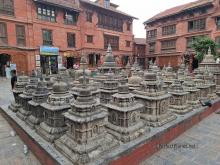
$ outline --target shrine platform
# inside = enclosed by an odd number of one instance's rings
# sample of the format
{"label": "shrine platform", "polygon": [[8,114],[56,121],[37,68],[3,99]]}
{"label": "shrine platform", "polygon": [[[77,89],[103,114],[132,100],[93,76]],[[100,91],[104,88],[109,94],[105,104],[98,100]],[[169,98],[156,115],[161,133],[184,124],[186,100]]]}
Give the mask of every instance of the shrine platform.
{"label": "shrine platform", "polygon": [[[190,138],[195,138],[199,136],[203,137],[210,133],[210,131],[204,131],[209,129],[213,125],[218,126],[218,128],[212,129],[212,134],[215,132],[219,131],[220,127],[217,119],[218,115],[212,113],[219,109],[220,105],[220,99],[216,99],[213,103],[212,107],[203,107],[196,109],[189,113],[185,115],[178,115],[177,119],[167,124],[162,127],[156,128],[151,128],[151,132],[131,142],[123,144],[119,147],[106,154],[90,164],[96,165],[100,164],[123,165],[123,164],[130,165],[137,165],[141,163],[145,165],[155,164],[156,161],[161,162],[165,159],[159,158],[158,159],[158,155],[166,158],[170,160],[164,160],[172,164],[176,164],[171,152],[169,158],[166,154],[166,150],[170,150],[160,147],[170,143],[173,144],[182,144],[189,143],[193,146],[195,144],[197,148],[204,147],[202,143],[206,144],[207,139],[202,137],[201,142],[201,146],[197,143],[191,140],[182,141],[174,140],[181,135],[183,136],[187,134],[187,130],[196,125],[195,127],[200,126],[197,131],[197,128]],[[17,133],[24,142],[30,149],[42,164],[52,165],[53,164],[58,164],[67,165],[72,163],[55,149],[54,146],[46,141],[41,137],[32,129],[29,127],[15,115],[12,111],[8,110],[8,106],[13,99],[9,88],[7,93],[0,93],[0,111],[3,116]],[[199,159],[199,152],[195,148],[193,151],[197,153],[196,159]],[[219,145],[216,144],[217,150],[219,154]],[[6,89],[0,89],[0,91],[6,91]],[[204,164],[206,162],[200,162],[200,164]],[[207,129],[203,129],[203,127],[208,127]],[[207,122],[211,124],[207,126]],[[205,149],[204,151],[203,151],[206,156]],[[216,142],[211,145],[213,145],[218,142]],[[184,155],[188,153],[182,153]],[[219,155],[216,155],[218,159]],[[198,122],[202,121],[201,124]],[[213,118],[215,119],[213,122]],[[207,116],[211,115],[210,117]],[[207,119],[204,118],[208,117]],[[205,119],[204,121],[201,120]]]}

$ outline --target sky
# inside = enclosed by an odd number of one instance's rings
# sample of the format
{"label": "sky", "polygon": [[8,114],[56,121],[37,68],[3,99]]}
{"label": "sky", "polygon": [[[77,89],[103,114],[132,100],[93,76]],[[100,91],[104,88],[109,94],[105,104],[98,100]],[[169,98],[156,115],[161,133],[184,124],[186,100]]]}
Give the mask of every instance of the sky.
{"label": "sky", "polygon": [[143,23],[144,22],[148,19],[157,14],[167,9],[190,2],[196,1],[194,0],[111,0],[111,2],[119,5],[119,7],[118,9],[131,15],[135,17],[139,18],[139,20],[135,20],[134,23],[133,31],[136,38],[145,38],[146,31],[145,31]]}

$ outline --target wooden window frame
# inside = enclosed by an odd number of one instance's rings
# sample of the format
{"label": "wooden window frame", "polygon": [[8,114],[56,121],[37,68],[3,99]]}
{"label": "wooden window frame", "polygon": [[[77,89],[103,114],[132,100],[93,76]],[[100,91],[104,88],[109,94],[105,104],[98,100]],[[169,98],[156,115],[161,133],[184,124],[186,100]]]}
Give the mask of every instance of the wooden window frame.
{"label": "wooden window frame", "polygon": [[176,34],[176,25],[170,25],[162,27],[162,36],[165,36],[172,35]]}
{"label": "wooden window frame", "polygon": [[200,19],[199,19],[188,21],[188,32],[201,31],[206,29],[206,18],[202,18]]}
{"label": "wooden window frame", "polygon": [[[78,13],[66,11],[64,13],[64,24],[69,25],[76,25],[78,20]],[[68,20],[68,16],[72,17],[70,18],[72,19],[69,18]]]}
{"label": "wooden window frame", "polygon": [[109,44],[111,44],[112,50],[117,51],[119,50],[119,43],[120,39],[119,36],[108,35],[104,35],[104,49],[107,49]]}
{"label": "wooden window frame", "polygon": [[92,35],[87,35],[86,38],[87,43],[93,43],[94,36]]}
{"label": "wooden window frame", "polygon": [[[0,8],[0,14],[8,15],[12,15],[13,17],[14,13],[14,0],[4,0],[0,0],[0,5],[1,3]],[[7,4],[8,3],[10,2],[8,1],[11,1],[11,5]]]}
{"label": "wooden window frame", "polygon": [[[53,46],[53,31],[49,29],[42,29],[42,33],[43,45],[48,46]],[[45,31],[50,32],[51,36],[51,38],[50,36],[51,40],[45,40],[44,32],[47,32]]]}
{"label": "wooden window frame", "polygon": [[55,23],[56,21],[56,8],[49,5],[39,4],[37,6],[37,18],[41,20],[47,21]]}
{"label": "wooden window frame", "polygon": [[[74,33],[68,32],[67,35],[67,47],[71,48],[75,48],[76,46],[76,34]],[[71,39],[69,37],[71,36],[72,37],[73,37],[71,42]],[[69,41],[69,39],[70,39],[70,40]]]}
{"label": "wooden window frame", "polygon": [[[0,44],[5,45],[9,44],[8,43],[8,37],[7,28],[7,24],[4,22],[0,22],[0,28],[2,26],[4,29],[5,33],[4,34],[2,33],[0,33],[0,42],[1,40]],[[1,32],[1,28],[0,31]]]}
{"label": "wooden window frame", "polygon": [[[26,35],[25,26],[23,25],[16,25],[16,35],[17,45],[20,46],[26,46]],[[19,28],[22,28],[23,32],[19,32]],[[21,34],[22,33],[24,34]]]}

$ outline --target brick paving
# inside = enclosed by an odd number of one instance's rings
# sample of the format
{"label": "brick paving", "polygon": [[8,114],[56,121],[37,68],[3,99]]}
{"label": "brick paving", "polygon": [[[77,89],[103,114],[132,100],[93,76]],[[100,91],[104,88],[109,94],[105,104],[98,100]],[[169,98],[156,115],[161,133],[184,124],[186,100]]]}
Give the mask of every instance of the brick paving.
{"label": "brick paving", "polygon": [[[23,149],[24,144],[22,140],[17,136],[11,137],[10,133],[13,129],[3,117],[0,112],[0,165],[40,165],[40,163],[34,155],[29,151],[27,155],[24,154]],[[13,95],[11,91],[10,90],[10,81],[2,78],[0,78],[0,105],[6,105],[10,103],[13,99]]]}

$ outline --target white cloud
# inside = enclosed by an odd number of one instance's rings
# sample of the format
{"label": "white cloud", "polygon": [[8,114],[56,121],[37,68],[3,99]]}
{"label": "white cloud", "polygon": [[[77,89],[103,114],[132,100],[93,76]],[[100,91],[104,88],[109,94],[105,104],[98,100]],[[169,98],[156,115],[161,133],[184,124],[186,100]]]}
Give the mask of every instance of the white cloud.
{"label": "white cloud", "polygon": [[145,32],[146,34],[144,27],[143,22],[155,15],[167,9],[190,2],[194,1],[196,0],[134,0],[136,1],[130,0],[111,0],[111,2],[119,5],[119,7],[118,9],[127,13],[140,19],[139,20],[134,21],[134,31],[135,37],[140,37],[145,38]]}

